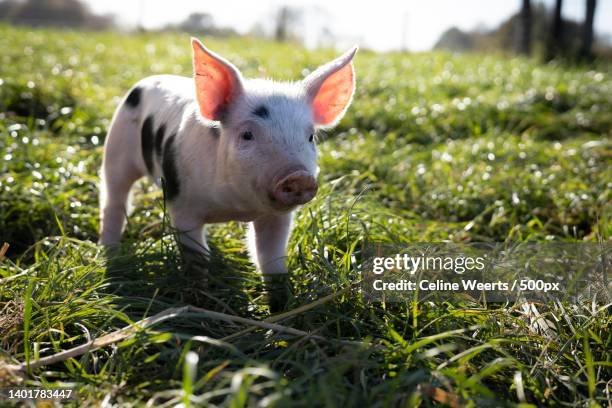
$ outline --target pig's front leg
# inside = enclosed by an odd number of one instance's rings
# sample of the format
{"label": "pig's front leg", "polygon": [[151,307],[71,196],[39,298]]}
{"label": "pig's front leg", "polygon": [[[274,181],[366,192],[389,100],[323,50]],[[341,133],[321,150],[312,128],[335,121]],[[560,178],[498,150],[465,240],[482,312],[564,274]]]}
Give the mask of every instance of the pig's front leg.
{"label": "pig's front leg", "polygon": [[286,264],[286,251],[291,225],[292,213],[287,213],[280,215],[267,215],[256,219],[253,223],[250,235],[251,253],[256,265],[263,275],[264,283],[268,296],[269,305],[272,312],[276,312],[281,310],[286,306],[288,293],[288,278]]}
{"label": "pig's front leg", "polygon": [[251,248],[252,255],[258,268],[265,277],[271,275],[286,274],[286,249],[290,231],[292,216],[290,212],[282,215],[268,215],[262,216],[253,221],[254,248]]}

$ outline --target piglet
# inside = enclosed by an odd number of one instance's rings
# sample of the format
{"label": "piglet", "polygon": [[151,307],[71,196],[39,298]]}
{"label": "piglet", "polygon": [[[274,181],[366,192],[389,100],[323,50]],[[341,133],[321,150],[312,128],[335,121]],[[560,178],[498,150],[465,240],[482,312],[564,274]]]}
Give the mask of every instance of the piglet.
{"label": "piglet", "polygon": [[101,230],[100,243],[105,246],[118,246],[124,227],[129,193],[135,181],[147,175],[162,187],[173,227],[177,230],[180,244],[205,254],[208,250],[203,228],[205,224],[232,221],[250,222],[249,247],[253,260],[267,282],[286,275],[286,248],[291,227],[292,211],[298,206],[309,202],[318,193],[315,135],[316,129],[332,127],[341,119],[351,102],[355,87],[355,77],[352,63],[356,47],[334,60],[318,68],[301,81],[286,83],[260,79],[245,79],[237,68],[224,58],[206,48],[199,40],[192,38],[194,78],[169,75],[150,76],[137,83],[126,96],[115,113],[105,142],[101,186]]}

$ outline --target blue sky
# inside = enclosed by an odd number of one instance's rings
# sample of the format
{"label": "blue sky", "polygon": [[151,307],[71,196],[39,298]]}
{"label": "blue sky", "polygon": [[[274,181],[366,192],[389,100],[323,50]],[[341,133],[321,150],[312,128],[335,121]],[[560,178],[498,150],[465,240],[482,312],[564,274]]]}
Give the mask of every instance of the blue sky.
{"label": "blue sky", "polygon": [[[339,39],[337,46],[341,48],[353,43],[383,51],[405,47],[414,51],[429,50],[443,31],[453,25],[467,30],[478,26],[493,27],[518,10],[521,0],[375,0],[294,0],[290,1],[268,0],[224,0],[220,1],[184,0],[161,1],[157,0],[85,0],[94,11],[116,14],[123,25],[135,26],[141,18],[145,27],[154,28],[181,20],[194,11],[207,12],[213,15],[218,25],[229,26],[241,32],[248,32],[258,21],[265,28],[270,28],[273,11],[281,5],[288,4],[305,9],[305,21],[303,29],[306,33],[307,45],[314,46],[318,43],[319,27],[327,25]],[[595,27],[598,32],[612,35],[612,0],[598,0]],[[581,21],[584,17],[584,0],[564,0],[564,16]],[[551,6],[555,0],[540,0],[539,2]]]}

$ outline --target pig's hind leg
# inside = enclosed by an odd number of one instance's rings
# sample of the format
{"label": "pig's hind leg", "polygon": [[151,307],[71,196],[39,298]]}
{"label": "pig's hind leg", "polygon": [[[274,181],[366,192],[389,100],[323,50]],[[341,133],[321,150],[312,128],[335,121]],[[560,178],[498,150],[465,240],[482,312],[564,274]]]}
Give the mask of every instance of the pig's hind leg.
{"label": "pig's hind leg", "polygon": [[106,140],[102,170],[102,179],[100,193],[100,211],[101,223],[100,244],[107,246],[114,246],[119,244],[126,220],[130,191],[135,181],[144,176],[143,165],[137,161],[141,158],[139,142],[139,121],[137,113],[124,104],[117,112],[110,127]]}

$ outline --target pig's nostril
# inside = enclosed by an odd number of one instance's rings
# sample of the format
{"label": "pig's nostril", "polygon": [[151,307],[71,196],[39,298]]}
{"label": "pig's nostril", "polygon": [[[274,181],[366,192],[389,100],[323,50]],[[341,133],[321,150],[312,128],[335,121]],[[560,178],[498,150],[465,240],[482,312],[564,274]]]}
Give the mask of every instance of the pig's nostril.
{"label": "pig's nostril", "polygon": [[300,171],[291,174],[278,183],[272,193],[275,199],[274,202],[289,206],[293,206],[306,203],[312,199],[316,193],[317,187],[316,182],[313,177],[305,172]]}

